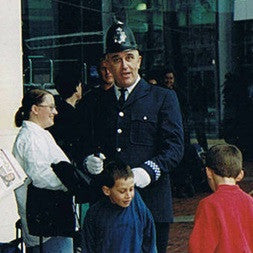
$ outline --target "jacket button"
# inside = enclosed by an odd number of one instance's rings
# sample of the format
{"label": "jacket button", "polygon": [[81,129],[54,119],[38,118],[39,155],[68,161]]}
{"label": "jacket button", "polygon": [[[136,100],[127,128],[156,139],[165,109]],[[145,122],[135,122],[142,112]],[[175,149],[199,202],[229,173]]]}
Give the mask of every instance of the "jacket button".
{"label": "jacket button", "polygon": [[119,148],[116,148],[117,153],[118,152],[121,152],[121,148],[117,147]]}
{"label": "jacket button", "polygon": [[119,116],[122,117],[124,116],[124,113],[123,112],[119,112]]}
{"label": "jacket button", "polygon": [[143,120],[147,120],[147,116],[145,116],[144,115]]}
{"label": "jacket button", "polygon": [[117,133],[121,134],[122,133],[122,129],[117,129]]}

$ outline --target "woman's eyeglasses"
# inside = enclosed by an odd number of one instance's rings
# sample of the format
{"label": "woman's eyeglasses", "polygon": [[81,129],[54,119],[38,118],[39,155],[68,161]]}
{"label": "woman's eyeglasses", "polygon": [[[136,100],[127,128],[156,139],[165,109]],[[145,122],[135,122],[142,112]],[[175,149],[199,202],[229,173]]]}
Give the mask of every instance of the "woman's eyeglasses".
{"label": "woman's eyeglasses", "polygon": [[54,105],[36,105],[39,107],[48,107],[51,111],[52,112],[55,108],[56,110],[56,106]]}

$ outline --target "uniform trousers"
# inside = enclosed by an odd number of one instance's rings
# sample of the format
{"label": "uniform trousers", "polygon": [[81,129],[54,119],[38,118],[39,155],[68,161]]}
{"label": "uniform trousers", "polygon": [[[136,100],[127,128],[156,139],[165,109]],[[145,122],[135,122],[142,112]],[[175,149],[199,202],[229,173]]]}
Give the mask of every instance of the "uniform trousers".
{"label": "uniform trousers", "polygon": [[157,249],[158,253],[166,253],[167,245],[168,245],[169,235],[170,223],[168,222],[155,222],[156,232]]}

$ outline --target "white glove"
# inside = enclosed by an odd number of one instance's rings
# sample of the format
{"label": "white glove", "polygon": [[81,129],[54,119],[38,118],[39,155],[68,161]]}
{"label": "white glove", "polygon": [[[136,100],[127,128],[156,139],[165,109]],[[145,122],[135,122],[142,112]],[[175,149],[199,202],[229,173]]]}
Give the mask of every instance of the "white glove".
{"label": "white glove", "polygon": [[103,170],[103,160],[106,158],[104,154],[100,153],[99,152],[99,157],[95,156],[94,155],[94,154],[88,156],[85,160],[86,165],[88,172],[94,175],[100,174]]}
{"label": "white glove", "polygon": [[149,175],[143,168],[139,167],[136,168],[134,168],[132,169],[134,176],[134,182],[137,187],[143,188],[147,186],[149,183],[150,185],[151,179]]}

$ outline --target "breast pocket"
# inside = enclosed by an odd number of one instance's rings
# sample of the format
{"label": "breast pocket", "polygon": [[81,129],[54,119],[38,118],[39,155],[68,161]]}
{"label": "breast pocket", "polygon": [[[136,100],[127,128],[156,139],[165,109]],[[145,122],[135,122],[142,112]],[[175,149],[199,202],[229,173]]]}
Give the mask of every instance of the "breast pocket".
{"label": "breast pocket", "polygon": [[130,140],[132,144],[145,145],[150,146],[154,145],[154,141],[157,131],[157,117],[156,115],[152,115],[145,113],[141,113],[143,114],[135,114],[131,116],[131,117]]}

